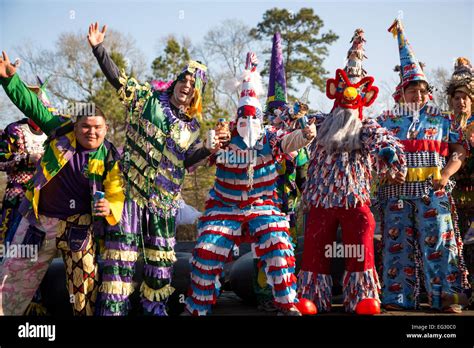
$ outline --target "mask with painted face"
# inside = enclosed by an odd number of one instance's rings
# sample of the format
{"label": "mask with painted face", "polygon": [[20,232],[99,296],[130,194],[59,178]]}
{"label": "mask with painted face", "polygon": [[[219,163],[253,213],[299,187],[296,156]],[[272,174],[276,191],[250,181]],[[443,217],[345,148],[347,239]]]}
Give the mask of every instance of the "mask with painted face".
{"label": "mask with painted face", "polygon": [[256,144],[258,140],[260,140],[263,134],[262,124],[260,119],[255,117],[242,117],[237,120],[237,130],[238,134],[242,137],[244,142],[249,148],[253,148]]}

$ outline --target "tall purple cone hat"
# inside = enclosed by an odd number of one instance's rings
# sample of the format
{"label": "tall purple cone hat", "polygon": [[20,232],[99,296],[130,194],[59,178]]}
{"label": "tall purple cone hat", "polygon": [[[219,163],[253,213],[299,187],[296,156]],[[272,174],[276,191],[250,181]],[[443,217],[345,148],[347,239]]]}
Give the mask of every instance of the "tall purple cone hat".
{"label": "tall purple cone hat", "polygon": [[283,60],[281,40],[281,36],[278,32],[273,35],[273,42],[270,66],[269,82],[266,106],[267,112],[271,112],[280,107],[286,106],[287,102],[287,95],[285,71]]}
{"label": "tall purple cone hat", "polygon": [[402,90],[406,87],[407,84],[413,81],[423,81],[429,83],[424,73],[421,65],[415,56],[414,52],[406,37],[404,28],[399,18],[395,20],[388,30],[390,32],[396,37],[397,37],[400,57],[400,76],[401,80],[393,96],[396,102],[400,100]]}

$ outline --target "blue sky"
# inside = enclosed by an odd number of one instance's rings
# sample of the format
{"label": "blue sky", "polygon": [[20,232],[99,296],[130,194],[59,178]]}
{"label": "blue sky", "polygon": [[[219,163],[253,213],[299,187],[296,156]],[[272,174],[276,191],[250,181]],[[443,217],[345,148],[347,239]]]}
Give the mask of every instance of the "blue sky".
{"label": "blue sky", "polygon": [[[452,71],[453,61],[458,55],[473,58],[474,8],[473,1],[274,1],[169,1],[66,1],[0,0],[0,48],[10,53],[10,58],[16,57],[14,47],[28,40],[45,48],[52,47],[60,32],[82,30],[85,37],[89,23],[98,20],[112,28],[129,34],[135,38],[138,47],[145,53],[148,64],[156,57],[159,40],[169,34],[189,37],[194,44],[200,43],[208,30],[225,20],[235,18],[241,20],[250,27],[255,27],[266,10],[273,7],[287,8],[296,12],[302,7],[312,7],[325,23],[324,32],[330,29],[339,35],[339,39],[329,48],[329,56],[323,65],[332,75],[336,68],[344,66],[344,60],[354,29],[360,27],[365,30],[367,42],[365,68],[379,84],[383,82],[392,83],[397,79],[392,69],[399,61],[396,41],[387,31],[394,18],[401,13],[408,38],[418,58],[427,64],[427,69],[442,67]],[[312,92],[311,102],[318,93]]]}

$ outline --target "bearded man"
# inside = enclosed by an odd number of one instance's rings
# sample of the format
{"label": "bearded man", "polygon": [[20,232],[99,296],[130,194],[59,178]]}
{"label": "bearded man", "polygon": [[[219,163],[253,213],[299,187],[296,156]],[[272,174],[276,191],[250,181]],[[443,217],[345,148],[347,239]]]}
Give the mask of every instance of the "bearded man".
{"label": "bearded man", "polygon": [[[363,109],[374,102],[378,93],[377,87],[373,86],[373,78],[366,75],[361,65],[364,54],[364,33],[362,29],[357,29],[351,41],[353,44],[348,53],[348,61],[344,70],[338,68],[335,79],[327,80],[326,94],[331,99],[336,99],[333,109],[329,115],[316,115],[318,134],[310,149],[311,156],[303,196],[306,214],[303,259],[302,267],[298,277],[300,295],[315,303],[319,312],[327,312],[331,310],[332,282],[330,267],[332,257],[344,256],[346,261],[345,273],[343,279],[344,307],[347,312],[360,312],[366,314],[377,314],[379,306],[379,283],[374,264],[373,237],[375,228],[375,221],[370,209],[370,187],[372,169],[380,174],[388,173],[392,175],[404,169],[404,158],[401,144],[374,120],[363,117]],[[335,250],[337,227],[341,225],[344,250],[353,250],[340,255]],[[365,310],[357,306],[363,301],[362,307],[368,306]]]}

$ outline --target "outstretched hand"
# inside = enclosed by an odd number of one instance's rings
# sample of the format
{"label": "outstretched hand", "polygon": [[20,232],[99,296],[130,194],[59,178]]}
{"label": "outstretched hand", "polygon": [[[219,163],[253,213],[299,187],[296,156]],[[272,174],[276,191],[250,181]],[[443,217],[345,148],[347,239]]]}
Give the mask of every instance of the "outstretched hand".
{"label": "outstretched hand", "polygon": [[19,66],[19,62],[17,60],[13,65],[10,61],[8,56],[5,51],[2,51],[2,57],[0,57],[0,78],[9,78],[14,76],[16,72],[16,68]]}
{"label": "outstretched hand", "polygon": [[89,44],[93,47],[96,46],[104,41],[105,34],[107,29],[106,25],[103,26],[101,31],[99,31],[99,24],[100,23],[96,22],[89,26],[88,37]]}
{"label": "outstretched hand", "polygon": [[314,119],[310,119],[312,120],[309,120],[307,125],[302,130],[304,136],[307,140],[311,140],[316,136],[317,132],[316,127],[314,123]]}

